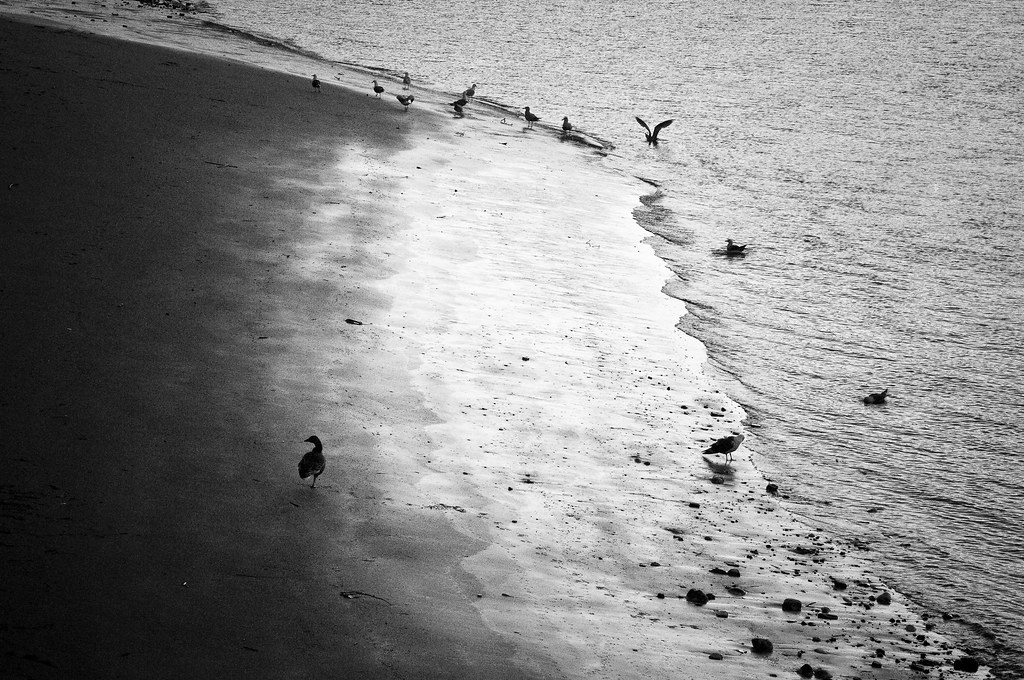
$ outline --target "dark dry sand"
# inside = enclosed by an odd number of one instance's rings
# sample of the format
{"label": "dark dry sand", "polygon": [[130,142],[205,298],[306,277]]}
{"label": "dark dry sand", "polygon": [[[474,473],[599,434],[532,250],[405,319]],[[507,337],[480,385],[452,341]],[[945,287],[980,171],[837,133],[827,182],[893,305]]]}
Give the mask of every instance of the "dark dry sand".
{"label": "dark dry sand", "polygon": [[[480,545],[418,510],[380,506],[370,471],[378,451],[360,421],[359,403],[339,408],[337,394],[347,386],[367,400],[405,380],[379,357],[348,355],[346,334],[361,332],[345,318],[373,322],[389,304],[364,284],[388,272],[365,246],[389,233],[397,222],[383,205],[348,195],[355,180],[336,169],[335,150],[349,140],[369,140],[382,153],[405,144],[395,124],[401,110],[366,109],[367,98],[332,89],[332,106],[316,106],[308,80],[179,52],[3,19],[0,23],[0,224],[2,228],[2,473],[0,477],[0,662],[5,677],[61,678],[346,677],[510,678],[531,676],[509,661],[514,650],[485,628],[470,601],[478,590],[458,562]],[[351,205],[349,241],[309,227],[311,214],[327,195]],[[297,478],[296,464],[311,433],[325,440],[329,468],[313,491]]]}

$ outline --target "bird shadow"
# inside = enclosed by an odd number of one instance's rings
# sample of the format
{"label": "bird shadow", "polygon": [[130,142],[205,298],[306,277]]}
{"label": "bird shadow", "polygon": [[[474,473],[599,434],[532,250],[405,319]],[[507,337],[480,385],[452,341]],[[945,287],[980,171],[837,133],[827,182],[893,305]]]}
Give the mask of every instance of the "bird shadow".
{"label": "bird shadow", "polygon": [[708,467],[713,473],[721,475],[732,475],[734,472],[729,462],[723,463],[712,460],[705,456],[702,458]]}

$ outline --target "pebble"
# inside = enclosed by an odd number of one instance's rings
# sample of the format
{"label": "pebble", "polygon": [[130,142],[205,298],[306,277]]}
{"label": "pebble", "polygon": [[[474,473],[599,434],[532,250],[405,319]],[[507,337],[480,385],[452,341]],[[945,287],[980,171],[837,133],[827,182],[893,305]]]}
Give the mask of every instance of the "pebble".
{"label": "pebble", "polygon": [[788,612],[797,613],[801,611],[802,607],[802,603],[799,599],[793,598],[786,598],[782,604],[782,610]]}

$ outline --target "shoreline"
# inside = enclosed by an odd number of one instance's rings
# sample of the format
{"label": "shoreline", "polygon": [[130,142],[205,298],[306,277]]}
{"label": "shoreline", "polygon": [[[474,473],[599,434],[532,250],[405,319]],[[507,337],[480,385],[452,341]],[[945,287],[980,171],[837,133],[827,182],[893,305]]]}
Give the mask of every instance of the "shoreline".
{"label": "shoreline", "polygon": [[[579,236],[565,255],[565,243],[544,240],[550,234],[518,234],[521,210],[506,218],[502,209],[511,198],[493,188],[523,181],[523,192],[531,186],[530,172],[539,144],[552,144],[558,138],[530,139],[515,148],[523,167],[509,171],[499,146],[519,144],[520,132],[502,137],[483,130],[484,120],[472,120],[459,138],[420,139],[403,151],[401,141],[380,154],[381,137],[344,138],[350,162],[331,179],[343,177],[349,192],[329,209],[315,197],[325,186],[308,179],[275,189],[280,208],[275,214],[284,215],[300,196],[307,206],[294,224],[295,232],[319,225],[316,238],[296,245],[293,253],[302,264],[288,263],[300,285],[280,290],[277,295],[285,302],[313,292],[324,305],[310,311],[317,322],[285,316],[250,321],[249,345],[274,344],[263,368],[275,373],[269,384],[290,387],[283,396],[261,393],[283,409],[290,398],[320,410],[306,417],[307,428],[324,431],[338,415],[327,408],[344,402],[354,412],[346,417],[346,447],[351,442],[369,464],[364,483],[383,475],[382,498],[349,490],[348,481],[331,481],[334,458],[323,481],[346,515],[352,513],[365,519],[358,531],[337,517],[326,527],[301,526],[301,536],[316,535],[341,550],[341,537],[358,538],[365,557],[403,576],[402,584],[375,584],[382,590],[337,576],[334,584],[361,606],[380,596],[393,602],[390,587],[410,601],[424,596],[422,560],[440,566],[447,558],[420,553],[382,559],[370,549],[402,550],[402,545],[373,545],[388,529],[366,531],[384,509],[402,519],[385,525],[407,527],[404,539],[439,528],[438,514],[469,540],[455,539],[450,531],[441,531],[444,542],[457,547],[460,559],[476,578],[458,577],[464,597],[454,613],[421,630],[420,653],[429,655],[429,635],[458,621],[458,635],[478,640],[465,664],[476,672],[494,652],[517,659],[522,668],[507,677],[624,677],[647,664],[644,672],[662,672],[684,662],[692,676],[795,671],[798,658],[835,670],[843,662],[861,668],[868,664],[857,644],[871,632],[890,649],[885,668],[863,671],[872,677],[906,677],[906,667],[888,664],[895,654],[907,665],[922,649],[940,645],[941,638],[929,633],[928,647],[906,640],[906,625],[928,626],[905,610],[897,595],[889,612],[899,619],[904,633],[866,607],[872,594],[877,595],[878,583],[858,586],[858,568],[845,551],[793,522],[765,526],[762,518],[779,510],[777,502],[743,486],[761,485],[759,475],[737,470],[725,485],[711,485],[709,472],[695,454],[721,425],[706,413],[662,424],[669,409],[677,413],[680,400],[696,410],[698,406],[730,409],[728,401],[694,387],[692,372],[680,376],[673,374],[680,349],[697,353],[700,349],[674,327],[679,315],[677,303],[662,295],[652,320],[651,345],[619,376],[595,357],[613,357],[637,337],[628,322],[616,337],[609,322],[625,318],[625,314],[652,290],[658,296],[668,270],[641,243],[629,207],[636,201],[614,194],[624,184],[620,177],[600,186],[602,201],[593,208],[598,218],[615,216],[598,248],[584,241],[595,221],[558,222],[557,226]],[[515,307],[516,326],[502,333],[494,346],[503,350],[501,365],[477,363],[481,319],[472,317],[492,308],[491,324],[508,300],[482,294],[489,287],[478,284],[492,275],[498,280],[490,287],[515,298],[555,285],[564,269],[616,239],[615,259],[644,263],[639,284],[630,268],[610,290],[585,291],[586,300],[541,318],[550,325],[603,303],[609,294],[633,293],[596,314],[585,338],[595,346],[569,351],[541,333],[533,343],[522,344],[518,334],[529,334],[540,319],[535,312],[577,292],[567,285],[555,298],[541,295]],[[507,422],[513,419],[516,435],[485,443],[497,453],[485,467],[459,439],[471,441],[479,448],[483,438],[497,438],[488,419],[499,374],[503,379],[543,366],[545,357],[569,352],[553,378],[530,374],[514,376],[526,382],[521,390],[501,393]],[[564,260],[551,267],[552,279],[521,281],[510,273],[501,278],[493,268],[512,252],[524,262],[516,271],[545,271],[548,261],[531,257],[531,252],[559,253]],[[525,392],[539,387],[561,402],[594,388],[610,400],[603,407],[574,402],[553,412]],[[807,591],[819,609],[791,624],[776,608],[785,594]],[[561,204],[550,196],[519,194],[510,200],[514,208],[525,201],[532,221],[548,226],[549,206]],[[358,284],[341,295],[347,310],[330,309],[339,292],[324,284],[339,268],[359,269]],[[405,121],[403,113],[389,114],[409,129],[429,132],[441,124],[440,113],[416,108]],[[833,562],[829,574],[848,578],[857,596],[833,594],[815,560],[826,553]],[[749,596],[727,596],[721,575],[707,576],[711,568],[744,568],[741,583]],[[716,591],[721,600],[702,609],[680,601],[685,585]],[[532,456],[513,451],[535,429],[534,423],[573,424],[532,443]],[[616,381],[626,380],[633,369],[635,410],[617,411]],[[632,431],[630,453],[618,446],[626,439],[603,440],[610,416]],[[842,613],[861,612],[867,620],[843,625],[821,617],[821,601]],[[751,653],[748,634],[762,634],[777,641],[774,656],[762,657]],[[816,651],[804,635],[809,627],[828,630],[837,649]],[[748,547],[767,537],[775,543],[804,549],[772,557]],[[593,446],[603,453],[590,472],[596,481],[574,487],[572,471],[592,464]],[[467,179],[453,171],[477,163],[475,174],[490,181],[480,183],[476,192],[464,190]],[[336,219],[363,226],[343,244],[333,244],[341,235],[331,228]],[[333,352],[338,369],[315,368],[324,362],[322,352],[340,334],[345,339]],[[249,259],[254,244],[217,244],[231,255]],[[269,270],[282,265],[273,262],[265,240],[254,263]],[[340,607],[318,613],[318,621],[344,620],[352,614]],[[428,622],[430,609],[438,605],[431,598],[407,606]],[[550,452],[572,443],[571,462],[547,461]],[[499,229],[489,240],[474,217],[485,207],[491,215],[484,227]],[[465,412],[464,394],[484,399],[488,409]],[[621,533],[644,539],[639,548],[617,544],[612,536]],[[653,368],[659,384],[638,383],[636,369]],[[301,352],[288,345],[313,328],[318,342],[301,344]],[[464,353],[454,358],[429,352],[436,342]],[[324,564],[324,556],[313,551],[290,567],[298,570],[307,561]],[[366,429],[382,404],[392,420]],[[426,167],[430,181],[407,182],[415,170]],[[658,473],[656,498],[650,483],[634,472]],[[378,198],[368,196],[382,192],[392,200],[382,217]],[[477,615],[498,633],[479,635]],[[212,290],[195,301],[223,305]],[[544,168],[553,180],[566,174],[564,167]],[[511,541],[512,523],[531,527]],[[523,238],[512,245],[498,241],[506,232]],[[804,569],[816,574],[812,588],[800,578]],[[266,426],[249,425],[252,435],[269,436]],[[209,508],[223,503],[211,492],[203,497]],[[623,486],[617,476],[637,485],[619,499]],[[665,428],[667,436],[648,436],[646,427]],[[273,289],[279,273],[257,279]],[[563,535],[560,526],[568,516],[576,526]],[[630,463],[631,454],[641,455],[651,466]],[[674,441],[683,451],[664,452],[666,441]],[[468,287],[450,272],[470,273]],[[362,126],[377,113],[352,116]],[[643,501],[628,505],[624,496],[634,492]],[[305,394],[310,384],[323,386],[322,394]],[[544,658],[554,659],[561,671],[554,675]],[[225,220],[223,206],[206,213]],[[241,297],[249,294],[239,280],[234,289]],[[330,159],[319,160],[320,170],[329,173]],[[411,236],[414,246],[398,241],[396,235]],[[298,382],[295,373],[311,373],[309,381]],[[321,254],[325,242],[335,247],[329,256]],[[728,516],[731,531],[715,525]],[[437,584],[451,588],[446,571]],[[471,379],[460,385],[458,373],[469,373]],[[220,472],[231,479],[241,476],[229,469]],[[362,326],[344,323],[344,318],[362,320]],[[596,653],[592,648],[595,634],[602,641]],[[647,518],[642,528],[634,524],[636,516]],[[500,661],[486,673],[496,678]],[[448,189],[442,206],[436,192]],[[506,249],[486,252],[496,242]],[[266,527],[250,526],[249,531],[266,532]],[[268,475],[259,482],[274,488]],[[258,399],[248,398],[249,407],[258,406]],[[423,282],[438,282],[433,292]]]}

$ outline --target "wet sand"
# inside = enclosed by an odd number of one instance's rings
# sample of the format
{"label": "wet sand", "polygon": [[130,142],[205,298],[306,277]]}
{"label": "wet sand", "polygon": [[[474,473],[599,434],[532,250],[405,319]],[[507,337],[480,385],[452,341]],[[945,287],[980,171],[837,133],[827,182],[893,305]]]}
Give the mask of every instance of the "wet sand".
{"label": "wet sand", "polygon": [[[0,650],[13,677],[265,677],[570,678],[791,676],[805,663],[839,677],[920,678],[911,662],[934,674],[960,656],[896,595],[884,606],[866,555],[798,523],[765,488],[744,447],[728,470],[698,455],[715,437],[742,430],[742,412],[702,376],[703,347],[675,329],[682,305],[658,292],[669,275],[631,218],[644,185],[603,171],[597,154],[512,118],[474,110],[465,120],[451,117],[443,94],[417,90],[412,110],[348,87],[365,79],[363,73],[323,74],[320,94],[301,75],[69,30],[56,24],[4,20],[0,146],[5,152],[3,184],[3,449]],[[312,490],[294,469],[311,433],[324,440],[328,469]],[[691,588],[716,596],[702,606],[684,598]],[[772,640],[772,653],[754,653],[752,638]],[[782,611],[785,597],[803,601],[801,613]]]}

